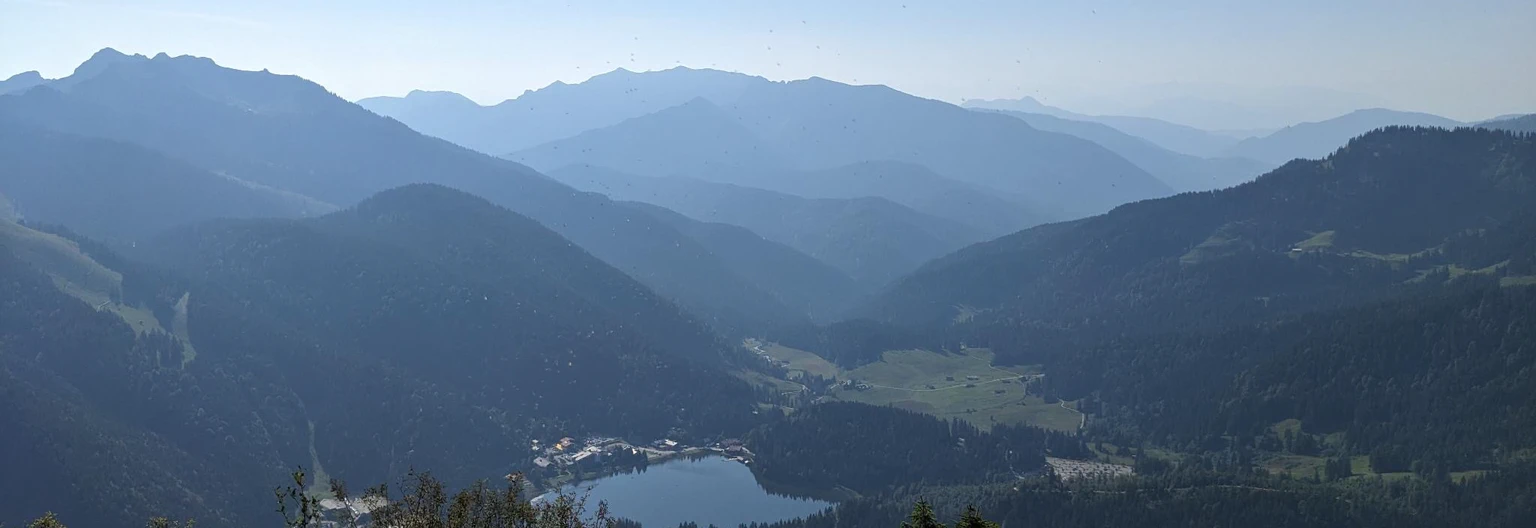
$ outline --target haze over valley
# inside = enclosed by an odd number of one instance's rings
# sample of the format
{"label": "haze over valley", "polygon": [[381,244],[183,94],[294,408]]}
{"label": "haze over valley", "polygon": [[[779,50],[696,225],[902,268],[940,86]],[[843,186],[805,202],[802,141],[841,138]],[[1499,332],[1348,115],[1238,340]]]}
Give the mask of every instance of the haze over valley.
{"label": "haze over valley", "polygon": [[[33,528],[230,526],[679,528],[1074,527],[1527,527],[1536,516],[1536,98],[1524,4],[1488,1],[1463,10],[1410,3],[1372,8],[1303,2],[1292,11],[1244,6],[1038,6],[851,3],[845,6],[454,4],[441,7],[67,2],[2,2],[0,93],[0,524]],[[66,18],[81,23],[53,34],[36,29]],[[1299,28],[1279,34],[1259,19]]]}

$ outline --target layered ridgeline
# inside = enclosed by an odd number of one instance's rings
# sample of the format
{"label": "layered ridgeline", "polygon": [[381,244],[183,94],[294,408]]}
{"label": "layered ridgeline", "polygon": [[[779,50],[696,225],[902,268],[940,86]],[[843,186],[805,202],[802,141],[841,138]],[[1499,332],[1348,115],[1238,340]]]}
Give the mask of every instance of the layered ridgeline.
{"label": "layered ridgeline", "polygon": [[[695,171],[795,169],[818,170],[871,161],[898,161],[924,166],[947,178],[1004,191],[1035,214],[1047,216],[1104,210],[1120,203],[1167,194],[1169,188],[1112,153],[1072,136],[1039,131],[1018,123],[975,116],[953,105],[916,97],[881,86],[852,86],[817,78],[785,83],[734,73],[676,68],[666,71],[635,73],[619,70],[573,85],[558,83],[488,108],[476,105],[454,94],[415,92],[403,98],[374,98],[360,101],[365,107],[398,119],[422,131],[548,170],[584,162],[640,175],[669,176],[682,166],[690,176],[715,179]],[[665,134],[647,133],[624,121],[647,118],[656,113],[678,113],[681,117],[664,118]],[[871,186],[860,196],[884,196]],[[740,180],[730,182],[773,189],[769,186]]]}
{"label": "layered ridgeline", "polygon": [[[1536,284],[1536,170],[1536,139],[1499,131],[1399,127],[1368,133],[1321,161],[1297,161],[1238,188],[1127,205],[1099,217],[1045,226],[959,251],[900,281],[872,304],[870,313],[894,322],[930,325],[935,340],[991,346],[1000,361],[1044,365],[1047,391],[1094,415],[1087,433],[1124,445],[1152,442],[1190,453],[1222,448],[1297,455],[1364,456],[1376,472],[1423,470],[1428,474],[1491,467],[1530,447],[1532,367],[1529,284]],[[1275,425],[1299,419],[1299,432]]]}
{"label": "layered ridgeline", "polygon": [[[689,237],[643,212],[617,205],[602,196],[573,190],[522,166],[483,155],[418,133],[334,96],[320,86],[297,77],[227,69],[199,57],[127,56],[105,49],[80,66],[72,76],[20,93],[0,97],[0,118],[68,134],[119,141],[150,149],[226,178],[344,206],[389,187],[420,182],[440,183],[477,194],[531,217],[726,330],[804,319],[804,315],[788,308]],[[57,194],[49,200],[65,201],[71,197]],[[137,200],[139,192],[122,197]]]}
{"label": "layered ridgeline", "polygon": [[695,100],[672,109],[509,154],[508,158],[543,169],[587,163],[644,175],[667,176],[680,174],[715,180],[709,173],[789,169],[818,170],[871,161],[894,161],[922,165],[947,178],[999,191],[1040,215],[1078,214],[1102,211],[1121,203],[1169,194],[1170,188],[1138,167],[1093,142],[1067,135],[1037,130],[1016,119],[968,111],[946,103],[914,97],[883,86],[852,86],[817,78],[799,81],[755,84],[732,101]]}
{"label": "layered ridgeline", "polygon": [[1465,123],[1426,113],[1398,111],[1378,108],[1355,111],[1335,118],[1316,122],[1308,122],[1289,126],[1264,136],[1245,139],[1229,148],[1223,154],[1227,156],[1250,158],[1277,165],[1297,158],[1310,159],[1320,158],[1333,151],[1350,139],[1375,129],[1391,126],[1422,126],[1452,128],[1465,125]]}
{"label": "layered ridgeline", "polygon": [[8,462],[0,487],[9,491],[0,518],[19,520],[57,509],[84,525],[136,525],[153,513],[193,518],[213,524],[257,525],[270,514],[270,491],[295,464],[354,482],[387,482],[411,468],[428,468],[454,486],[516,470],[527,464],[528,439],[575,434],[608,434],[647,438],[679,433],[707,437],[745,432],[754,422],[750,390],[722,369],[725,348],[708,328],[633,280],[528,218],[451,189],[420,184],[383,193],[347,210],[312,220],[225,220],[177,230],[134,251],[173,270],[170,274],[146,270],[92,246],[7,223],[2,286],[7,289],[0,363],[7,378],[0,413],[10,434],[1,454]]}
{"label": "layered ridgeline", "polygon": [[747,229],[736,225],[696,221],[670,209],[647,203],[632,202],[621,204],[643,211],[675,228],[697,241],[742,276],[769,292],[784,305],[810,315],[814,323],[834,320],[863,300],[872,290],[858,283],[842,271],[786,245],[770,241]]}
{"label": "layered ridgeline", "polygon": [[1143,139],[1170,151],[1203,158],[1217,157],[1239,141],[1241,137],[1219,133],[1148,117],[1115,115],[1095,115],[1083,114],[1044,104],[1031,97],[1016,99],[983,100],[977,99],[965,101],[963,106],[971,108],[1045,115],[1078,122],[1096,123],[1108,126],[1126,134]]}
{"label": "layered ridgeline", "polygon": [[789,156],[764,141],[720,107],[702,98],[606,128],[585,132],[578,137],[518,153],[514,158],[555,173],[590,167],[649,177],[685,177],[785,193],[808,198],[884,198],[927,214],[969,225],[990,237],[1005,234],[1045,221],[1048,217],[995,190],[941,176],[921,165],[889,161],[861,162],[818,170],[797,170]]}
{"label": "layered ridgeline", "polygon": [[700,220],[742,226],[769,239],[787,245],[837,268],[872,290],[917,268],[922,263],[984,238],[982,234],[962,224],[943,218],[930,216],[882,198],[816,199],[729,184],[714,183],[683,177],[651,177],[626,174],[595,166],[585,165],[552,170],[548,175],[579,189],[602,193],[616,200],[631,200],[658,205]]}
{"label": "layered ridgeline", "polygon": [[358,104],[374,112],[397,119],[424,133],[493,155],[517,151],[672,107],[700,97],[715,101],[732,101],[750,86],[770,82],[760,77],[715,70],[678,67],[664,71],[639,73],[621,69],[598,75],[578,84],[554,83],[491,106],[482,106],[456,93],[413,91],[403,97],[376,97],[359,100]]}
{"label": "layered ridgeline", "polygon": [[1250,180],[1269,169],[1270,165],[1247,158],[1231,157],[1203,158],[1167,150],[1147,140],[1122,132],[1111,126],[1094,122],[1073,120],[1040,113],[1031,113],[1006,110],[984,110],[1001,113],[1021,119],[1033,127],[1042,130],[1067,134],[1092,141],[1118,154],[1179,191],[1201,191],[1228,187]]}
{"label": "layered ridgeline", "polygon": [[1478,124],[1479,128],[1484,128],[1506,130],[1513,132],[1526,133],[1536,133],[1536,113],[1527,115],[1489,121]]}

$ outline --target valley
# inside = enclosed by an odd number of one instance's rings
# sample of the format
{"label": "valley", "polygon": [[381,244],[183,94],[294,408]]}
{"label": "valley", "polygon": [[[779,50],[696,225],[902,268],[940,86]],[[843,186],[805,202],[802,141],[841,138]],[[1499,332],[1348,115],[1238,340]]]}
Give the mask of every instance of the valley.
{"label": "valley", "polygon": [[[587,5],[536,20],[574,33],[526,31],[498,6],[483,6],[474,25],[400,15],[398,5],[353,9],[336,33],[395,27],[388,47],[364,38],[347,50],[376,63],[316,69],[336,54],[284,20],[262,20],[293,43],[257,50],[234,28],[217,58],[104,47],[66,62],[36,53],[122,36],[43,36],[16,56],[40,67],[0,83],[0,523],[31,528],[245,526],[364,528],[869,528],[1126,527],[1527,528],[1536,510],[1536,144],[1515,83],[1477,59],[1456,63],[1469,98],[1430,86],[1386,90],[1400,78],[1328,72],[1359,57],[1308,58],[1320,80],[1379,87],[1435,113],[1390,109],[1367,97],[1279,85],[1250,98],[1238,87],[1145,86],[1096,103],[1088,94],[1112,78],[1161,75],[1162,58],[1110,75],[1092,65],[1068,98],[1011,77],[1062,83],[1108,45],[1136,42],[1126,13],[1106,4],[1082,14],[1115,29],[1114,38],[1072,43],[998,7],[957,13],[917,3],[879,17],[838,22],[758,12],[749,39],[730,20],[689,46],[691,55],[657,59],[666,39],[638,29],[748,8],[721,5],[656,16],[625,12],[596,39],[578,38],[570,20],[619,16]],[[852,23],[902,26],[903,42],[943,42],[962,59],[924,70],[927,54],[855,53],[826,29]],[[994,18],[995,25],[1052,44],[1053,67],[980,46],[996,27],[931,39],[941,20]],[[165,27],[144,17],[221,26],[290,9],[203,16],[192,9],[120,10],[129,27]],[[482,38],[508,57],[529,47],[479,32],[481,23],[541,43],[539,60],[513,65],[469,49]],[[20,18],[48,27],[35,10],[96,11],[46,3],[13,3]],[[745,41],[776,66],[733,71]],[[1338,18],[1363,36],[1380,25]],[[1043,21],[1072,6],[1034,7]]]}
{"label": "valley", "polygon": [[943,419],[963,419],[985,430],[996,424],[1029,425],[1070,432],[1078,430],[1082,419],[1063,402],[1047,402],[1030,385],[1044,376],[1035,368],[1006,369],[993,365],[992,353],[988,349],[972,348],[948,355],[919,350],[888,351],[876,362],[846,370],[812,353],[749,338],[742,345],[784,369],[784,378],[777,379],[811,391],[802,385],[814,377],[817,383],[827,385],[815,399],[829,401],[846,401],[893,407],[924,413]]}

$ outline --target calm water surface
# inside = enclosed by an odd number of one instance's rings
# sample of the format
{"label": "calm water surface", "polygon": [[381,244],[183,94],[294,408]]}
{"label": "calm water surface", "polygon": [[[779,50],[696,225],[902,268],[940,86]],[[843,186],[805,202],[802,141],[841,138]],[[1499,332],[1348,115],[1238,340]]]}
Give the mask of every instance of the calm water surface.
{"label": "calm water surface", "polygon": [[591,488],[589,504],[593,510],[597,501],[606,501],[614,515],[640,522],[644,528],[675,528],[680,522],[691,521],[703,527],[713,524],[721,528],[733,528],[747,522],[771,522],[803,517],[831,506],[828,502],[769,494],[759,485],[750,470],[742,464],[719,457],[712,456],[698,459],[680,459],[654,465],[642,472],[611,476],[578,485],[578,489]]}

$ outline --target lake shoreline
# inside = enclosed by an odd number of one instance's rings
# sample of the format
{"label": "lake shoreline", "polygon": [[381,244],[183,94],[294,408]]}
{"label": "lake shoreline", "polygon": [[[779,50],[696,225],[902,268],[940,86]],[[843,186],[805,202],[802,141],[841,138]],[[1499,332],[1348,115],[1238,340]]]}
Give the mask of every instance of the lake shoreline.
{"label": "lake shoreline", "polygon": [[[693,521],[703,525],[732,526],[753,522],[769,523],[801,518],[835,506],[838,501],[830,498],[847,499],[847,495],[835,493],[813,493],[760,481],[747,465],[706,448],[668,454],[642,470],[617,473],[562,485],[533,498],[535,502],[551,500],[561,492],[585,497],[589,505],[606,501],[613,514],[651,526],[671,526],[683,521]],[[687,504],[686,508],[678,509],[677,504]]]}

